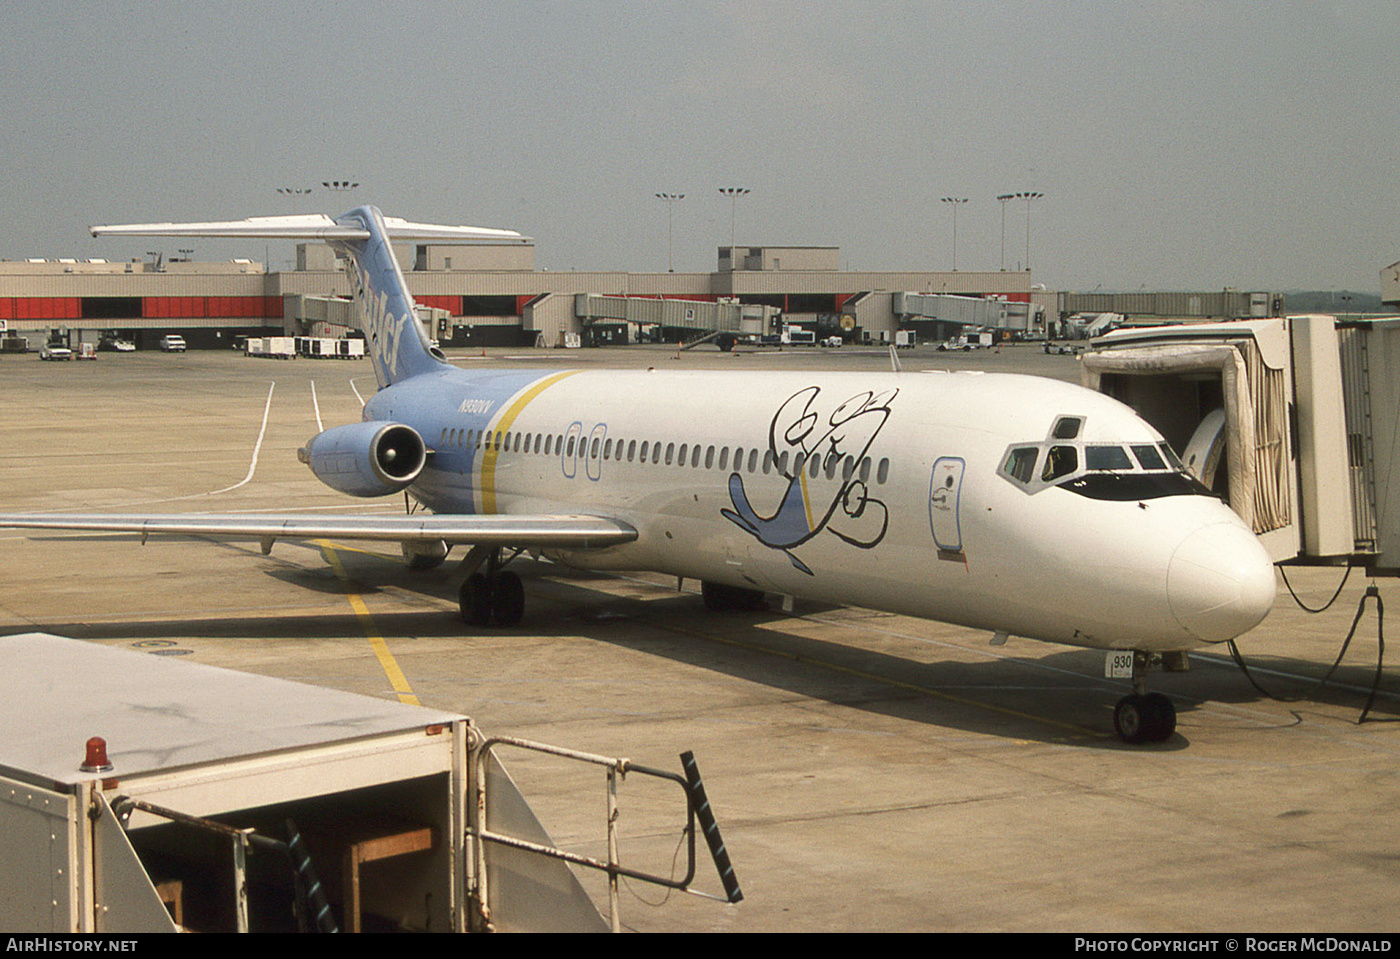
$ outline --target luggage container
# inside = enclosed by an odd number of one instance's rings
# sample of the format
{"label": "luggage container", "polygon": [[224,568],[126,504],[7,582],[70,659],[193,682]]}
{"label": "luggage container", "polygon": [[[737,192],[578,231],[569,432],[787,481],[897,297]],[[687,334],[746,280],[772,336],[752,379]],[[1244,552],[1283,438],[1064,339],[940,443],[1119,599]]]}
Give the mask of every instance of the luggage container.
{"label": "luggage container", "polygon": [[[610,927],[564,861],[683,890],[694,876],[697,820],[713,845],[719,841],[699,777],[685,756],[685,777],[614,759],[574,754],[610,767],[609,803],[616,801],[616,777],[632,772],[679,783],[690,869],[680,881],[627,868],[615,856],[600,864],[556,848],[492,751],[501,744],[566,753],[552,746],[483,738],[466,716],[38,633],[0,637],[0,850],[0,928],[12,933],[133,933],[195,931],[605,931]],[[742,898],[729,870],[730,902]],[[615,881],[611,928],[618,929]]]}

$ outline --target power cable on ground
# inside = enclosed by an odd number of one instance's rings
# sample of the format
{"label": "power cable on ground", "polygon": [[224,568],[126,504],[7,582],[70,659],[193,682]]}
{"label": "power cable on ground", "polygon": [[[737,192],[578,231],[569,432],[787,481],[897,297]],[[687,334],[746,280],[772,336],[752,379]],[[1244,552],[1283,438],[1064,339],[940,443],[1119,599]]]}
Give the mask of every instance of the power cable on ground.
{"label": "power cable on ground", "polygon": [[[1338,669],[1349,648],[1365,610],[1367,600],[1374,597],[1376,604],[1378,649],[1375,676],[1365,704],[1357,720],[1358,725],[1365,722],[1377,695],[1383,673],[1384,651],[1384,605],[1377,586],[1373,583],[1368,586],[1359,603],[1353,620],[1336,659],[1331,667],[1318,683],[1312,695],[1320,694]],[[1283,702],[1299,701],[1304,696],[1288,697],[1278,696],[1263,687],[1250,672],[1235,643],[1232,639],[1228,644],[1232,658],[1255,689],[1268,698]],[[1317,609],[1310,608],[1301,602],[1289,585],[1289,591],[1301,608],[1310,613],[1319,613],[1329,608],[1338,597],[1346,581],[1345,575],[1342,583],[1327,604]]]}

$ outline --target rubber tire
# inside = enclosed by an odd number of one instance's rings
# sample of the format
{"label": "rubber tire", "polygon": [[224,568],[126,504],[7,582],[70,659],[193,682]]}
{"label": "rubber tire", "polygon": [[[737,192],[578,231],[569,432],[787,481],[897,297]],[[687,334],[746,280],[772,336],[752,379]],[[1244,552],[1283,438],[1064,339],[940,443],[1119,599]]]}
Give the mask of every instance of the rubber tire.
{"label": "rubber tire", "polygon": [[1169,698],[1159,692],[1145,695],[1131,695],[1123,697],[1115,707],[1114,720],[1115,731],[1125,743],[1138,744],[1164,741],[1174,734],[1176,726],[1176,713],[1174,705]]}
{"label": "rubber tire", "polygon": [[760,612],[768,609],[765,595],[762,591],[713,583],[702,580],[701,589],[702,598],[707,609],[715,612],[739,610]]}
{"label": "rubber tire", "polygon": [[487,626],[491,624],[493,603],[492,598],[493,591],[489,588],[487,577],[479,572],[473,574],[466,579],[459,591],[459,607],[462,620],[465,624],[472,626]]}
{"label": "rubber tire", "polygon": [[517,574],[509,571],[503,571],[496,574],[491,595],[491,622],[497,627],[512,627],[519,624],[523,617],[525,599],[522,582]]}
{"label": "rubber tire", "polygon": [[1177,720],[1176,710],[1172,701],[1162,693],[1150,693],[1143,697],[1152,718],[1152,738],[1148,741],[1159,742],[1167,740],[1175,733]]}

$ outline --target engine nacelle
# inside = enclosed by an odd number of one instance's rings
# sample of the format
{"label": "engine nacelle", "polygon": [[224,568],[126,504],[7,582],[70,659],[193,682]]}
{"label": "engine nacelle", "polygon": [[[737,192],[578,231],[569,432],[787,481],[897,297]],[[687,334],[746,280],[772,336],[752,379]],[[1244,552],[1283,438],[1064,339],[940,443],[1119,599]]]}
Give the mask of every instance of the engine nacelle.
{"label": "engine nacelle", "polygon": [[343,493],[363,497],[388,495],[404,489],[418,477],[426,463],[427,451],[422,437],[408,425],[378,421],[369,421],[331,428],[317,435],[298,451],[298,456],[323,483]]}

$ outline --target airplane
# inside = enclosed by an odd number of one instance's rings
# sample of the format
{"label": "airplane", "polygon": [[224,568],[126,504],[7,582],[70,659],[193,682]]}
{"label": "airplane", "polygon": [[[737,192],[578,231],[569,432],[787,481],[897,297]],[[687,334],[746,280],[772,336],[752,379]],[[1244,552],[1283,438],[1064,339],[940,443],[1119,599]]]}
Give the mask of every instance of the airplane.
{"label": "airplane", "polygon": [[3,514],[0,526],[178,534],[260,540],[265,553],[279,537],[398,541],[410,564],[431,568],[461,544],[459,607],[462,621],[476,627],[519,623],[526,603],[521,579],[506,565],[525,550],[585,570],[645,570],[698,580],[708,609],[763,608],[766,593],[876,609],[991,631],[995,643],[1012,635],[1106,651],[1106,674],[1131,679],[1134,690],[1115,706],[1114,729],[1126,743],[1160,742],[1174,735],[1177,711],[1170,699],[1145,687],[1150,668],[1185,669],[1186,650],[1233,639],[1262,622],[1276,596],[1273,563],[1248,526],[1189,473],[1160,434],[1122,403],[1086,388],[1035,376],[954,372],[463,370],[450,365],[424,335],[391,244],[396,239],[524,241],[518,232],[406,222],[366,204],[341,216],[307,215],[192,224],[163,223],[92,227],[93,234],[294,238],[328,241],[343,261],[379,389],[364,405],[362,421],[321,431],[297,453],[319,480],[357,498],[405,493],[427,511],[394,516]]}

